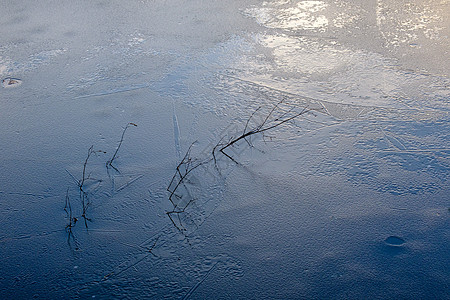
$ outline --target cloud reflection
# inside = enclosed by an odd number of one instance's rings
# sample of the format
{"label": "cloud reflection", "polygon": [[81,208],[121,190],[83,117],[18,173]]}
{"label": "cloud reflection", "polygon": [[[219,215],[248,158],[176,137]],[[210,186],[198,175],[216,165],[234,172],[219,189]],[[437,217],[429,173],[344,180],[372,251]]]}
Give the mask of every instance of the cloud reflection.
{"label": "cloud reflection", "polygon": [[321,13],[328,5],[323,1],[303,1],[295,3],[297,1],[277,1],[273,2],[264,2],[261,7],[254,7],[247,10],[247,14],[255,18],[257,22],[269,28],[285,29],[296,30],[294,29],[317,30],[324,31],[328,25],[328,19]]}

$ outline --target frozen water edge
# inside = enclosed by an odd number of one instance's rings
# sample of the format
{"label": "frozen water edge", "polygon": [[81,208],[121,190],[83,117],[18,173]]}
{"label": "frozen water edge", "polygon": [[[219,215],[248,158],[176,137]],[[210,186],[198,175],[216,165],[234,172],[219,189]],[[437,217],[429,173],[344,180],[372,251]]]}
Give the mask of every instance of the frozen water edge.
{"label": "frozen water edge", "polygon": [[[2,263],[0,293],[3,298],[87,298],[229,298],[445,298],[448,293],[449,167],[448,68],[431,61],[445,52],[447,26],[440,30],[436,24],[448,19],[443,1],[421,1],[404,9],[404,14],[391,14],[401,8],[395,1],[378,1],[375,9],[355,1],[296,1],[209,3],[141,1],[129,3],[54,5],[53,18],[39,4],[13,4],[1,12],[4,43],[0,48],[0,76],[23,79],[23,84],[13,89],[0,89],[2,153],[0,183],[0,255]],[[211,161],[194,170],[177,191],[181,208],[190,203],[181,216],[183,234],[173,225],[165,213],[173,208],[166,190],[181,158],[195,140],[190,157],[202,162],[211,158],[211,149],[219,142],[242,134],[249,116],[261,106],[261,112],[253,117],[256,122],[263,120],[270,108],[281,100],[317,111],[275,129],[267,136],[255,135],[250,139],[227,149],[240,166],[221,155],[216,165]],[[74,216],[80,217],[79,182],[89,146],[100,151],[88,159],[87,180],[83,187],[90,201],[88,231],[80,218],[72,229],[76,244],[65,229],[68,221],[64,208],[67,188]],[[131,121],[139,125],[127,131],[115,163],[117,170],[104,168],[119,143],[123,127]],[[402,22],[419,9],[431,22],[413,27]],[[111,17],[100,22],[98,16]]]}

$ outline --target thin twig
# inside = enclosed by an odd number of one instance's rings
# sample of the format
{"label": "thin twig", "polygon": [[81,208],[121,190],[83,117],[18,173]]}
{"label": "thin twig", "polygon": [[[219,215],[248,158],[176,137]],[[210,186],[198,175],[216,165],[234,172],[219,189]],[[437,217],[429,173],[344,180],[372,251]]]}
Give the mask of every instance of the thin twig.
{"label": "thin twig", "polygon": [[82,177],[78,182],[79,191],[80,193],[80,197],[79,195],[82,205],[82,213],[81,217],[84,219],[85,227],[88,228],[87,223],[87,221],[91,221],[91,219],[86,216],[88,207],[89,207],[90,203],[89,198],[88,200],[88,195],[84,188],[84,185],[87,179],[90,179],[90,175],[86,176],[86,171],[88,162],[92,154],[103,153],[107,153],[101,150],[93,150],[93,145],[88,149],[88,153],[83,166]]}
{"label": "thin twig", "polygon": [[241,140],[245,140],[251,147],[252,145],[248,139],[251,136],[257,134],[263,134],[264,139],[264,133],[296,118],[310,111],[308,108],[304,108],[299,112],[287,117],[285,117],[295,110],[295,107],[291,107],[289,110],[285,111],[279,116],[271,120],[271,118],[276,111],[285,100],[281,100],[270,110],[268,114],[260,124],[250,130],[248,129],[250,121],[254,118],[255,113],[260,110],[260,106],[251,114],[246,123],[244,129],[243,133],[239,136],[235,138],[231,138],[228,143],[224,144],[219,142],[213,149],[213,158],[216,163],[216,157],[215,153],[217,150],[237,164],[239,164],[232,156],[225,152],[226,149],[232,146]]}
{"label": "thin twig", "polygon": [[[171,211],[166,212],[166,213],[172,222],[175,227],[181,232],[186,231],[186,229],[183,225],[181,219],[180,214],[185,213],[188,206],[196,200],[195,198],[191,198],[188,203],[181,209],[176,210],[176,208],[175,208]],[[180,227],[179,227],[173,219],[172,216],[172,214],[176,214],[178,218],[178,220]]]}
{"label": "thin twig", "polygon": [[[186,230],[183,225],[180,215],[185,212],[189,205],[193,203],[196,199],[192,197],[188,194],[189,201],[182,208],[181,206],[183,196],[176,193],[182,184],[187,189],[185,183],[191,172],[203,165],[209,163],[212,159],[201,161],[191,158],[191,150],[195,142],[191,144],[181,162],[177,165],[175,173],[172,178],[166,190],[169,192],[169,200],[173,206],[172,210],[165,212],[175,227],[181,232]],[[173,215],[177,215],[179,225],[174,221]]]}
{"label": "thin twig", "polygon": [[173,176],[166,190],[170,193],[169,198],[175,209],[177,208],[178,204],[173,201],[173,197],[182,198],[175,193],[180,185],[184,184],[186,178],[192,171],[201,166],[209,162],[210,161],[199,161],[195,160],[190,157],[191,149],[195,142],[190,145],[187,151],[181,162],[177,165],[175,174]]}
{"label": "thin twig", "polygon": [[125,127],[122,133],[121,138],[117,147],[111,159],[106,162],[106,167],[108,168],[110,167],[117,171],[119,173],[121,172],[112,164],[115,159],[120,148],[124,140],[125,133],[130,126],[138,127],[137,126],[137,124],[130,122]]}
{"label": "thin twig", "polygon": [[75,244],[76,248],[77,251],[78,247],[78,244],[76,239],[73,233],[72,229],[76,224],[79,218],[73,217],[72,212],[69,195],[69,189],[67,189],[66,194],[65,204],[64,211],[66,212],[68,220],[68,224],[66,225],[65,229],[68,235],[67,239],[67,243],[71,246],[71,242],[70,244],[71,238]]}

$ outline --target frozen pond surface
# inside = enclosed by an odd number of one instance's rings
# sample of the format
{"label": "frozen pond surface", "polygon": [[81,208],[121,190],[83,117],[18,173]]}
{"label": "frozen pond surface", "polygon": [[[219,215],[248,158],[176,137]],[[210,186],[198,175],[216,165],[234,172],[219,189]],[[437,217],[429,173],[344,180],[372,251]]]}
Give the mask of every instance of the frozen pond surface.
{"label": "frozen pond surface", "polygon": [[[450,2],[446,0],[204,1],[133,1],[6,1],[0,11],[0,127],[0,261],[0,299],[60,298],[199,299],[426,299],[450,299],[450,138],[449,39]],[[226,144],[251,131],[255,132],[225,148]]]}

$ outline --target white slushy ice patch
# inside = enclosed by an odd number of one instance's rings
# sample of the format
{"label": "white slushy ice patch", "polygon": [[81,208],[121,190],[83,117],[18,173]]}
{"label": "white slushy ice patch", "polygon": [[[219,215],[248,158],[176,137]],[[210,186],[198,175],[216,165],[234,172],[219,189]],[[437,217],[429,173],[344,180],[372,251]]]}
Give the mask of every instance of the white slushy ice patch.
{"label": "white slushy ice patch", "polygon": [[319,13],[327,7],[327,4],[323,1],[275,1],[273,2],[263,2],[261,6],[257,6],[246,10],[245,13],[255,18],[257,22],[269,28],[284,29],[297,30],[295,29],[316,30],[324,30],[328,24],[328,19],[323,15]]}
{"label": "white slushy ice patch", "polygon": [[[376,107],[407,109],[436,109],[448,111],[450,107],[447,100],[450,95],[448,88],[449,82],[448,78],[441,76],[435,76],[425,73],[402,70],[396,61],[376,53],[348,48],[336,42],[325,42],[305,37],[292,37],[288,35],[267,35],[255,36],[255,50],[261,47],[266,55],[260,57],[254,56],[251,52],[240,60],[245,63],[245,68],[239,67],[237,62],[233,76],[251,82],[290,93],[330,102]],[[266,68],[269,64],[271,69]]]}
{"label": "white slushy ice patch", "polygon": [[443,38],[448,40],[448,37],[443,36],[442,32],[446,29],[443,21],[445,8],[448,2],[441,0],[427,0],[419,4],[412,2],[408,2],[403,5],[394,2],[381,0],[377,0],[376,15],[377,24],[383,36],[390,45],[397,47],[404,45],[414,47],[422,47],[422,40],[439,40]]}

